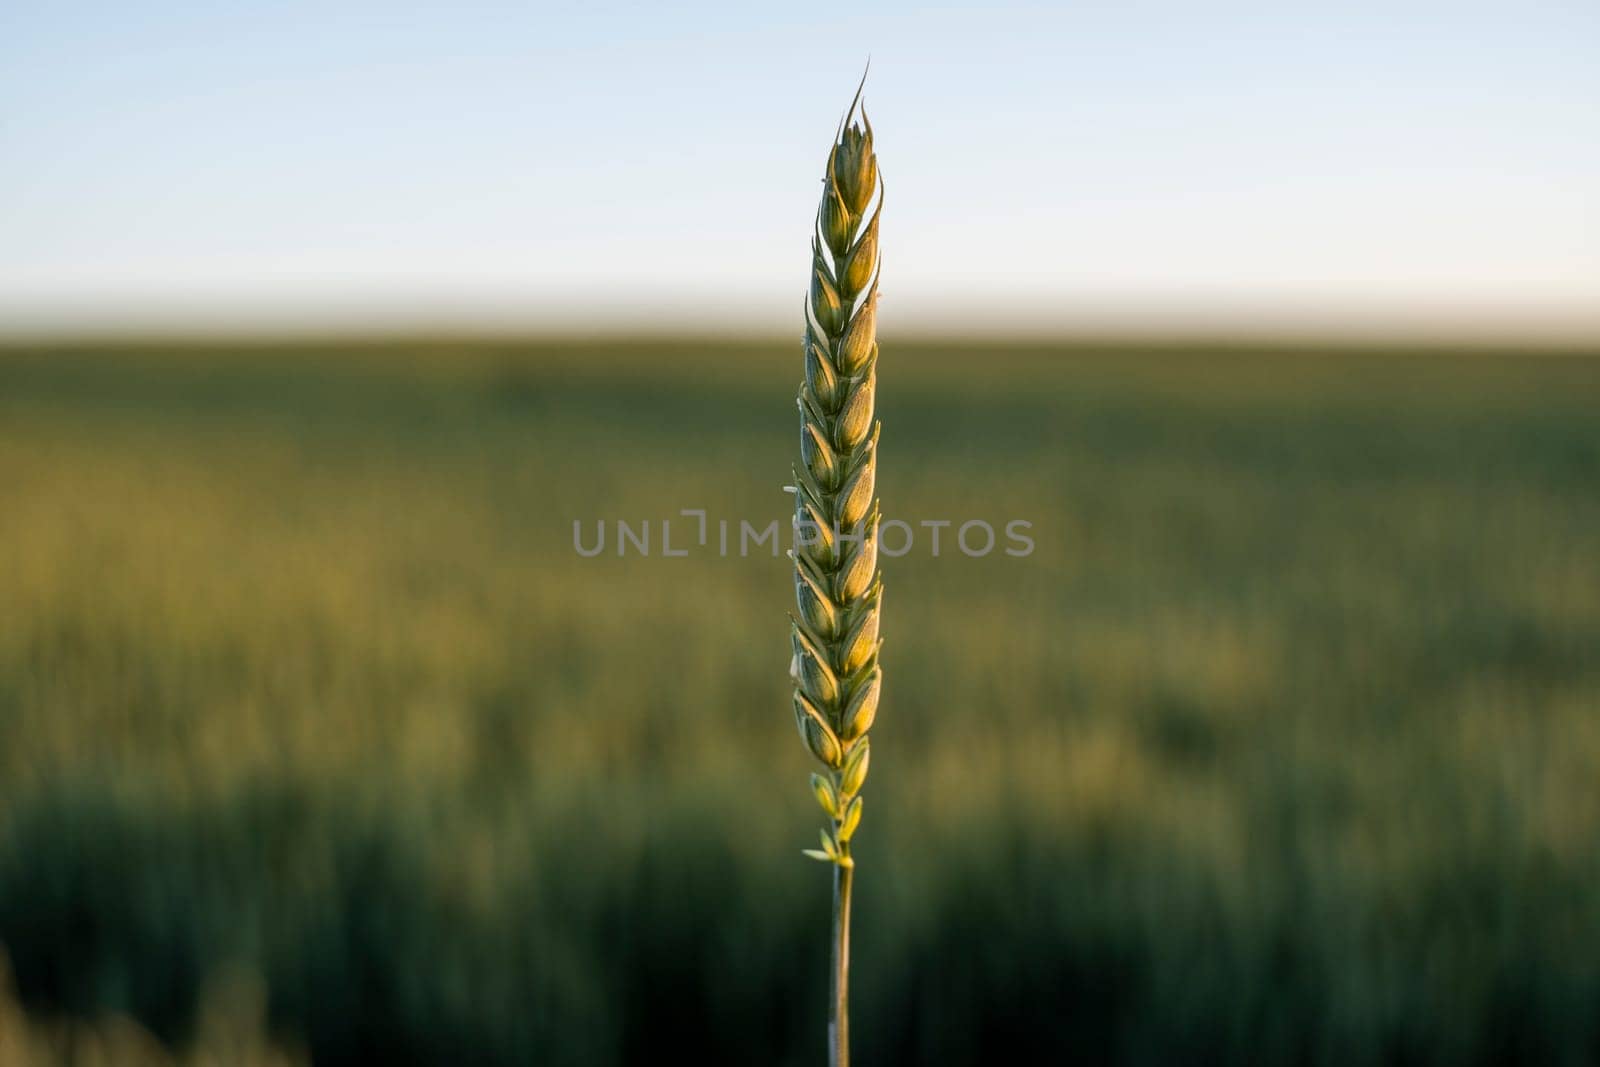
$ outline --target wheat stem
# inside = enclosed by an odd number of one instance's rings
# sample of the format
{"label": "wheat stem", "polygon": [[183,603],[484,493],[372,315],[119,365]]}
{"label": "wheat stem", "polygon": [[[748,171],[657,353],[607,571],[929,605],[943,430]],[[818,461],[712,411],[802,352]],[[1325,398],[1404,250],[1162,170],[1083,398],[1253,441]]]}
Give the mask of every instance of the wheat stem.
{"label": "wheat stem", "polygon": [[836,864],[834,868],[833,933],[829,1029],[829,1063],[835,1067],[848,1067],[849,1055],[848,1016],[848,994],[851,896],[854,867]]}
{"label": "wheat stem", "polygon": [[861,790],[870,764],[868,732],[876,715],[881,688],[879,621],[883,585],[877,570],[878,504],[874,497],[879,426],[875,420],[878,221],[882,200],[871,125],[860,105],[859,87],[830,151],[812,244],[813,262],[806,305],[805,374],[797,401],[801,417],[801,464],[795,468],[795,581],[798,612],[791,620],[793,700],[800,735],[827,773],[811,775],[813,792],[830,821],[821,832],[822,848],[805,854],[834,866],[833,945],[829,1040],[832,1067],[848,1065],[848,980],[850,907],[854,862],[851,841],[862,816]]}

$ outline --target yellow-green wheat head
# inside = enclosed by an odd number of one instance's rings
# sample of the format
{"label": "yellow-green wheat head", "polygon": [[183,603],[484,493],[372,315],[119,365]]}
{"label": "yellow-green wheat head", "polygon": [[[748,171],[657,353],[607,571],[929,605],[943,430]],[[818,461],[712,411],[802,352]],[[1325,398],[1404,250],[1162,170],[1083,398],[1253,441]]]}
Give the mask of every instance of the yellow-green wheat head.
{"label": "yellow-green wheat head", "polygon": [[798,613],[791,617],[793,700],[799,730],[810,752],[826,769],[810,778],[814,794],[831,822],[822,831],[822,848],[805,853],[822,861],[853,867],[849,843],[862,817],[861,789],[868,773],[870,730],[880,699],[879,632],[882,585],[877,566],[879,508],[874,496],[879,425],[874,418],[877,348],[875,333],[878,271],[878,224],[882,201],[871,127],[863,109],[856,123],[858,92],[829,154],[812,245],[813,259],[806,313],[804,376],[799,393],[801,464],[795,471],[795,579]]}

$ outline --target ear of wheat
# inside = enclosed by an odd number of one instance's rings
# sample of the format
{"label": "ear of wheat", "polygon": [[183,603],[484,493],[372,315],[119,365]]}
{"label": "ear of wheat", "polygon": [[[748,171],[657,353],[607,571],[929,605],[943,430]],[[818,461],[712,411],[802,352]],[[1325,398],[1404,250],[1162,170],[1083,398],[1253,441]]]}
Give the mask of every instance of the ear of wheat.
{"label": "ear of wheat", "polygon": [[830,1062],[836,1067],[848,1064],[848,974],[850,903],[854,866],[851,842],[862,816],[861,790],[869,769],[869,730],[876,716],[881,690],[879,619],[883,586],[877,568],[879,506],[874,497],[879,426],[874,417],[877,347],[878,224],[882,201],[871,126],[861,105],[859,87],[830,151],[812,242],[813,261],[806,310],[804,377],[799,393],[801,464],[794,469],[796,615],[791,617],[793,703],[800,736],[825,771],[811,776],[812,791],[830,822],[821,830],[821,847],[805,854],[833,866],[834,888],[832,978],[829,1031]]}

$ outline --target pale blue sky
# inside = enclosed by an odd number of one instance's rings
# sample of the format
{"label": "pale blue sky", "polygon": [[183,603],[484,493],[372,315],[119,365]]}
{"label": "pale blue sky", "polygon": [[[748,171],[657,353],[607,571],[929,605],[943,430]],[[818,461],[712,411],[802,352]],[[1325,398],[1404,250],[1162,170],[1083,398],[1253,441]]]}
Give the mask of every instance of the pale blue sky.
{"label": "pale blue sky", "polygon": [[1097,3],[972,6],[753,4],[57,3],[12,1],[0,8],[0,324],[20,328],[128,322],[161,325],[382,323],[621,329],[656,323],[797,330],[810,220],[828,140],[870,51],[868,94],[888,193],[884,222],[884,329],[1236,326],[1269,323],[1600,330],[1600,5],[1585,3]]}

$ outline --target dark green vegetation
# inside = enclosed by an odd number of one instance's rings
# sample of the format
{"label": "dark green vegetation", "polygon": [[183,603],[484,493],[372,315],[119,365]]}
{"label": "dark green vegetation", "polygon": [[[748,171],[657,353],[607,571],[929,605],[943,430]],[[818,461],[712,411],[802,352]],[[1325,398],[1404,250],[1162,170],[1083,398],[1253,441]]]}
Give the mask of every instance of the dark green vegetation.
{"label": "dark green vegetation", "polygon": [[[273,1021],[323,1062],[637,1064],[665,1047],[705,1049],[705,1063],[810,1064],[822,1059],[828,877],[798,854],[816,835],[787,693],[789,566],[782,558],[577,558],[572,520],[785,517],[799,345],[416,345],[24,350],[0,352],[0,937],[35,1011],[129,1011],[179,1041],[208,974],[243,966],[265,978]],[[884,340],[880,489],[889,518],[1032,520],[1036,555],[967,560],[951,544],[885,561],[887,693],[859,845],[853,1034],[862,1064],[968,1064],[1004,1047],[1021,1063],[1589,1063],[1600,1051],[1600,359],[1578,356],[932,347]]]}

